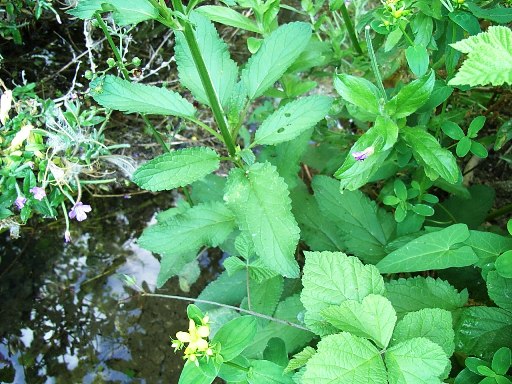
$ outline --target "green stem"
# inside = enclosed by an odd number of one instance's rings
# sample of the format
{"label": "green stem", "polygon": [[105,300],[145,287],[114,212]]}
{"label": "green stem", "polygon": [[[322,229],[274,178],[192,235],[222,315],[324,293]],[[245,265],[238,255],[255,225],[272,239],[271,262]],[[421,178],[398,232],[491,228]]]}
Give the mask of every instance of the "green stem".
{"label": "green stem", "polygon": [[106,25],[101,17],[101,16],[98,10],[94,15],[100,27],[104,33],[116,59],[117,64],[123,75],[125,79],[129,80],[129,73],[125,67],[120,53],[112,38],[111,34],[110,34]]}
{"label": "green stem", "polygon": [[194,205],[194,204],[191,196],[189,191],[187,187],[185,186],[186,187],[182,187],[182,190],[186,200],[192,208]]}
{"label": "green stem", "polygon": [[398,24],[399,28],[402,32],[404,36],[410,45],[413,46],[415,45],[414,42],[407,33],[404,27],[399,23]]}
{"label": "green stem", "polygon": [[151,131],[156,140],[162,147],[165,151],[170,152],[169,148],[162,138],[160,134],[152,124],[146,116],[141,114],[142,117],[147,126]]}
{"label": "green stem", "polygon": [[344,21],[352,43],[355,49],[358,54],[363,54],[363,52],[360,45],[353,25],[344,1],[342,1],[341,8],[340,8],[342,16]]}
{"label": "green stem", "polygon": [[232,362],[233,361],[224,361],[223,364],[230,366],[234,368],[242,371],[247,372],[249,371],[249,368],[247,368]]}
{"label": "green stem", "polygon": [[379,71],[377,62],[370,35],[369,31],[371,27],[367,26],[365,28],[365,36],[367,44],[368,53],[370,58],[372,69],[382,96],[386,102],[387,100],[387,96],[383,85],[382,78]]}
{"label": "green stem", "polygon": [[91,184],[104,184],[111,183],[116,181],[116,178],[112,178],[110,179],[92,180],[81,180],[78,182],[82,185]]}
{"label": "green stem", "polygon": [[221,135],[213,129],[211,128],[207,125],[199,120],[192,117],[184,117],[187,119],[197,125],[198,125],[205,130],[211,134],[215,137],[222,142],[224,142],[222,135]]}
{"label": "green stem", "polygon": [[156,297],[161,298],[180,300],[213,305],[234,310],[243,313],[264,319],[286,325],[309,332],[309,329],[298,324],[293,323],[288,321],[275,318],[263,314],[229,305],[216,302],[212,301],[180,296],[150,293],[143,291],[142,296]]}
{"label": "green stem", "polygon": [[512,212],[512,204],[508,204],[492,212],[486,217],[485,221],[489,221],[501,216],[509,213]]}

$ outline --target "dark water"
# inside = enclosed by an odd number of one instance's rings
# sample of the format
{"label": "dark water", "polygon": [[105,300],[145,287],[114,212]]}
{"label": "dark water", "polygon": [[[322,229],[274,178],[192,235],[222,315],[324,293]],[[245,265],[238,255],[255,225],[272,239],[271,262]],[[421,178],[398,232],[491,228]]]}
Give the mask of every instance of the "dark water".
{"label": "dark water", "polygon": [[[144,288],[154,290],[159,263],[152,254],[138,247],[134,240],[150,220],[157,206],[165,208],[170,207],[170,196],[161,196],[157,202],[149,194],[129,199],[97,199],[90,201],[93,208],[92,216],[81,224],[74,223],[72,228],[73,244],[63,243],[63,224],[56,222],[33,229],[23,229],[19,240],[10,240],[6,233],[0,234],[0,369],[0,383],[177,383],[182,364],[181,357],[175,355],[170,345],[169,337],[187,328],[186,303],[140,296],[136,291],[123,285],[118,273],[133,275]],[[179,290],[177,280],[172,279],[160,293],[185,294]],[[197,295],[197,290],[191,292],[184,295]]]}

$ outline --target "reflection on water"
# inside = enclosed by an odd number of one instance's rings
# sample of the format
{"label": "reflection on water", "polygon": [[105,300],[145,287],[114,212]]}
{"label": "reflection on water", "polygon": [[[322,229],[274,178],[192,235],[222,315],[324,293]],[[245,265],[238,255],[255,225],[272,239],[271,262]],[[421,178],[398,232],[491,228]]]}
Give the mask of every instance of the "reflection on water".
{"label": "reflection on water", "polygon": [[[168,195],[163,202],[149,202],[149,197],[141,198],[95,201],[92,219],[75,226],[73,244],[63,244],[61,224],[58,229],[40,228],[32,235],[28,232],[22,233],[22,238],[15,241],[8,239],[5,233],[0,235],[0,383],[17,383],[177,383],[182,364],[181,358],[175,355],[170,347],[169,336],[187,328],[186,303],[152,298],[141,298],[132,290],[123,285],[117,274],[122,273],[134,276],[139,284],[150,290],[154,289],[159,266],[158,261],[148,252],[139,248],[134,240],[151,217],[155,206],[169,205]],[[167,284],[165,293],[179,294],[177,279]],[[100,217],[102,212],[115,212]]]}

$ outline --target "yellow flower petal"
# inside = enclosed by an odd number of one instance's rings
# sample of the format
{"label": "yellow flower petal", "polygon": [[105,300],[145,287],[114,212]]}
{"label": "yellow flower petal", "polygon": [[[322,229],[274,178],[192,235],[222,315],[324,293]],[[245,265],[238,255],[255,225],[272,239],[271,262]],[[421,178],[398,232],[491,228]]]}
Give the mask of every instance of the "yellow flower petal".
{"label": "yellow flower petal", "polygon": [[210,330],[209,326],[200,326],[197,330],[198,335],[203,338],[205,338],[209,336],[210,334]]}
{"label": "yellow flower petal", "polygon": [[178,340],[184,343],[189,343],[191,340],[191,336],[189,333],[185,332],[177,332],[176,337]]}

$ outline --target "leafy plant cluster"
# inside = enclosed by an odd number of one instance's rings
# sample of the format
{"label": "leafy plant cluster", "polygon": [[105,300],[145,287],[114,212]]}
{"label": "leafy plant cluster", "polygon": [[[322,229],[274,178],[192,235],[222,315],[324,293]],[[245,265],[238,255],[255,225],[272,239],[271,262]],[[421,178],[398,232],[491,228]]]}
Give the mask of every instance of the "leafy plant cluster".
{"label": "leafy plant cluster", "polygon": [[[494,191],[482,185],[466,187],[462,168],[471,158],[485,158],[506,146],[512,136],[507,118],[496,120],[496,135],[484,127],[487,121],[482,105],[492,102],[488,85],[506,91],[511,83],[510,52],[512,33],[505,25],[493,25],[482,31],[484,23],[505,24],[512,21],[512,11],[493,1],[436,0],[430,1],[386,0],[367,13],[362,3],[302,1],[300,10],[275,0],[227,2],[225,6],[151,0],[82,0],[69,13],[81,19],[93,19],[106,35],[114,53],[109,72],[90,73],[90,96],[104,108],[140,114],[166,152],[137,168],[132,181],[151,192],[181,188],[186,198],[175,207],[157,214],[157,223],[144,231],[138,244],[162,256],[158,286],[178,275],[184,286],[192,284],[200,273],[196,255],[205,247],[220,247],[228,256],[223,263],[225,270],[203,290],[195,305],[189,307],[189,332],[179,332],[173,344],[177,349],[185,348],[186,364],[179,383],[211,383],[217,376],[229,383],[374,383],[509,382],[512,317],[511,291],[512,225],[487,231],[483,224],[493,203]],[[134,82],[103,18],[107,13],[119,26],[155,21],[175,31],[175,56],[180,85],[191,93],[196,105],[173,90]],[[190,129],[201,129],[218,144],[171,150],[147,115],[180,117]],[[243,63],[235,63],[212,21],[251,32],[246,44],[251,57]],[[488,298],[475,299],[458,283],[462,275],[475,272],[486,287]],[[198,104],[209,110],[216,124],[208,124],[196,118]],[[286,9],[300,20],[279,25],[278,16]],[[251,116],[261,97],[271,98],[267,106]],[[354,129],[340,125],[352,120]],[[358,18],[355,28],[351,16]]]}

